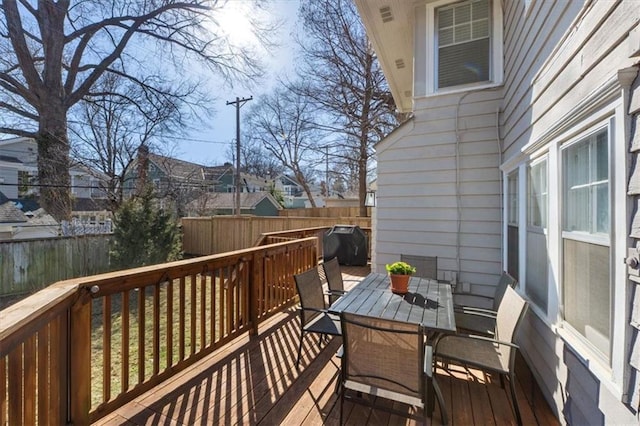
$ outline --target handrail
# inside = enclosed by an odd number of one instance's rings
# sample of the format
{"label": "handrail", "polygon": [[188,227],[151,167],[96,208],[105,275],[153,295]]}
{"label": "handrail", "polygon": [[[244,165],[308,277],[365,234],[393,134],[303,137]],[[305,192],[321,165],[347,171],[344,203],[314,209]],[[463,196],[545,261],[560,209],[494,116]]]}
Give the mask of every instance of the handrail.
{"label": "handrail", "polygon": [[317,238],[307,238],[242,250],[59,282],[2,311],[0,326],[0,424],[70,423],[83,425],[95,421],[244,333],[257,333],[258,324],[297,301],[293,275],[317,265]]}

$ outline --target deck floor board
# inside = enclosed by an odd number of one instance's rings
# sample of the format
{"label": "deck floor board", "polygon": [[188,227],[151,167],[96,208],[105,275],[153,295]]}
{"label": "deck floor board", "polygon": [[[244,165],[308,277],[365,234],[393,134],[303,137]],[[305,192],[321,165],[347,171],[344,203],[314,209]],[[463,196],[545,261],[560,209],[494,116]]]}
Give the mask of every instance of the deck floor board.
{"label": "deck floor board", "polygon": [[[274,316],[261,326],[257,336],[243,336],[112,413],[97,421],[95,425],[274,425],[338,425],[340,416],[340,402],[335,392],[336,383],[339,378],[339,358],[335,355],[341,343],[336,338],[320,345],[317,336],[306,336],[300,367],[295,368],[299,333],[299,322],[295,308]],[[435,373],[444,395],[449,417],[449,423],[455,425],[515,424],[508,387],[500,388],[500,382],[477,371],[458,368],[452,373],[438,368]],[[544,400],[524,361],[519,356],[517,394],[525,425],[555,425],[560,424]],[[347,401],[344,407],[345,424],[360,425],[419,425],[421,420],[411,419]],[[422,417],[422,410],[378,398],[372,402],[379,408],[390,407],[418,418]],[[345,286],[350,288],[368,272],[367,268],[343,267]],[[436,405],[430,424],[441,424],[440,406]]]}

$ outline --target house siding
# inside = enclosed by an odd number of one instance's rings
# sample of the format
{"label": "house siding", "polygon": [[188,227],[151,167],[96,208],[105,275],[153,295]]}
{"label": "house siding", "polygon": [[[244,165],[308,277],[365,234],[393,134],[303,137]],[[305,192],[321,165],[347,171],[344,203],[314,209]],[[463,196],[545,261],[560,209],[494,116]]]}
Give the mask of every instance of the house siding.
{"label": "house siding", "polygon": [[[630,174],[628,189],[628,195],[633,199],[632,203],[634,207],[630,230],[631,246],[636,248],[636,260],[640,252],[640,133],[640,76],[637,76],[630,91],[629,114],[631,118],[630,123],[629,150],[631,154],[634,168]],[[630,338],[631,346],[629,358],[629,363],[631,367],[627,389],[630,396],[630,405],[640,411],[640,275],[639,267],[629,268],[629,277],[633,295],[630,305],[631,314],[630,321]]]}
{"label": "house siding", "polygon": [[[431,70],[424,40],[429,36],[423,14],[431,2],[413,5],[414,61],[414,117],[378,144],[377,205],[373,212],[373,269],[380,270],[403,253],[438,257],[439,278],[456,279],[463,289],[491,295],[500,271],[514,260],[519,265],[520,291],[525,297],[547,287],[547,300],[533,301],[516,339],[545,396],[563,424],[637,424],[640,395],[640,292],[636,269],[627,268],[621,260],[627,256],[627,249],[640,248],[640,92],[636,78],[640,53],[640,9],[637,0],[493,0],[502,7],[504,67],[503,86],[491,88],[452,88],[458,92],[425,96],[425,69]],[[562,215],[568,202],[563,199],[563,150],[569,143],[584,141],[589,132],[607,130],[607,179],[600,179],[609,191],[607,208],[609,229],[599,233],[563,233]],[[605,248],[610,258],[600,254],[598,260],[610,273],[596,284],[610,287],[610,305],[593,314],[605,317],[603,329],[610,329],[590,335],[573,327],[564,315],[578,303],[569,296],[569,268],[564,272],[564,257],[573,247],[562,243],[575,237]],[[547,161],[547,225],[528,227],[528,167],[538,160]],[[509,227],[505,222],[505,176],[517,172],[519,205],[517,258],[506,248]],[[392,66],[397,57],[389,53],[400,38],[386,33],[384,25],[365,14],[368,32],[373,34],[374,46],[384,46],[380,59]],[[368,11],[388,3],[359,0],[359,8]],[[400,73],[385,67],[392,80],[403,81]],[[535,257],[526,251],[540,250]],[[391,1],[391,9],[402,7]]]}
{"label": "house siding", "polygon": [[[439,278],[472,284],[476,292],[490,295],[501,271],[501,186],[499,168],[500,158],[497,139],[496,115],[501,99],[500,90],[489,90],[467,94],[452,94],[416,100],[413,120],[377,146],[378,166],[377,206],[374,217],[374,269],[384,271],[384,265],[399,258],[402,253],[438,257]],[[456,186],[456,145],[458,145],[458,168],[459,184]],[[458,245],[458,214],[462,220]]]}
{"label": "house siding", "polygon": [[[636,1],[553,2],[541,1],[524,2],[514,0],[504,2],[505,23],[505,88],[500,117],[504,160],[513,165],[521,163],[581,130],[607,118],[625,121],[630,117],[622,117],[615,112],[618,105],[622,105],[623,89],[618,81],[618,71],[633,65],[628,39],[628,33],[639,26],[640,10]],[[612,261],[613,301],[611,311],[614,317],[611,336],[613,352],[608,362],[594,362],[586,349],[562,331],[561,309],[552,305],[548,314],[536,309],[529,310],[518,337],[522,352],[549,402],[562,422],[569,424],[637,424],[638,392],[638,367],[629,362],[635,347],[640,346],[637,328],[617,325],[627,321],[632,287],[618,273],[624,266]],[[550,266],[549,271],[550,287],[562,287],[562,273]],[[611,243],[612,259],[619,259],[622,255],[618,249],[618,237]],[[622,223],[612,215],[612,236],[619,227],[630,229],[627,223]],[[611,151],[616,151],[615,145],[625,137],[613,136]],[[616,210],[626,210],[625,201],[617,200]],[[624,182],[613,180],[612,193]],[[618,168],[625,163],[613,153]],[[619,355],[617,349],[629,349],[629,353]],[[615,133],[626,126],[615,123]],[[550,166],[559,164],[560,160],[553,162],[550,154]],[[588,99],[591,105],[580,105]],[[557,255],[557,251],[550,251],[550,256]],[[625,362],[617,362],[621,355]],[[614,89],[604,90],[607,85]]]}
{"label": "house siding", "polygon": [[9,166],[5,167],[0,164],[0,185],[0,190],[7,198],[12,199],[18,198],[18,187],[16,184],[18,181],[18,172],[17,168]]}
{"label": "house siding", "polygon": [[251,213],[257,216],[278,216],[278,208],[267,198],[262,199],[255,207],[254,211]]}

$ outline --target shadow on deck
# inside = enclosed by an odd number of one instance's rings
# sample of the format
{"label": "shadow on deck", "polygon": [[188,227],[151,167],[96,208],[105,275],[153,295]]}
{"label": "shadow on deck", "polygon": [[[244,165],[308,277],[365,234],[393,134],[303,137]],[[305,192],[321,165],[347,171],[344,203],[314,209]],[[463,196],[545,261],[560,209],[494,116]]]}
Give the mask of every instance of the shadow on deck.
{"label": "shadow on deck", "polygon": [[[299,333],[299,320],[294,308],[275,316],[261,327],[257,336],[244,336],[197,363],[191,368],[175,376],[95,423],[101,425],[221,425],[250,424],[273,425],[334,425],[339,423],[339,400],[335,392],[340,360],[335,355],[340,345],[338,338],[320,346],[317,337],[307,337],[299,370],[295,366]],[[476,371],[460,368],[451,373],[437,369],[438,379],[443,391],[451,424],[515,424],[508,389],[492,382],[492,378]],[[520,358],[518,364],[518,382],[517,391],[524,423],[528,425],[546,425],[559,424],[544,400],[524,361]],[[415,420],[411,420],[359,405],[345,403],[345,416],[348,424],[369,425],[416,424]],[[368,268],[354,268],[344,267],[345,287],[351,286],[368,273]],[[431,423],[441,424],[441,412],[437,406]],[[413,408],[396,403],[393,407],[414,415]],[[392,402],[381,399],[375,403],[383,406]]]}

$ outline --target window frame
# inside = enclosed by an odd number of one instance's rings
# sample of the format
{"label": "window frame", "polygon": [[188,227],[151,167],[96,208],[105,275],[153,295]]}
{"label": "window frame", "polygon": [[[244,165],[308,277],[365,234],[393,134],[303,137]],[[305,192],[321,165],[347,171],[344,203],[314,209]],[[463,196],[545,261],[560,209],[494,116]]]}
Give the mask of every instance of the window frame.
{"label": "window frame", "polygon": [[[527,171],[527,191],[526,196],[527,220],[526,227],[528,232],[536,232],[546,234],[549,225],[548,221],[549,221],[548,215],[549,211],[549,163],[547,155],[536,159],[528,163],[526,167]],[[533,168],[539,166],[544,163],[545,167],[544,173],[545,177],[545,192],[539,195],[546,198],[543,224],[539,226],[531,223],[531,202],[532,198],[531,194],[532,176],[531,172]]]}
{"label": "window frame", "polygon": [[[510,172],[506,173],[507,190],[507,220],[506,222],[508,226],[512,226],[519,227],[519,212],[520,208],[519,197],[519,172],[518,168]],[[516,183],[515,184],[515,193],[511,193],[512,187],[512,182]],[[515,200],[515,211],[511,211],[514,206],[512,204]],[[515,222],[512,218],[512,213],[515,213]]]}
{"label": "window frame", "polygon": [[438,45],[436,18],[436,10],[440,8],[473,1],[474,0],[442,0],[426,4],[426,35],[427,39],[426,72],[426,96],[444,93],[453,93],[461,91],[498,86],[502,84],[504,75],[503,64],[503,15],[500,0],[489,0],[490,26],[490,44],[489,73],[490,77],[488,81],[477,82],[441,88],[438,87]]}
{"label": "window frame", "polygon": [[[612,171],[610,165],[608,168],[608,175],[607,182],[609,187],[608,196],[607,207],[609,211],[609,233],[577,231],[569,231],[564,229],[566,208],[565,189],[566,172],[565,157],[564,157],[566,150],[605,130],[607,135],[607,149],[608,157],[607,162],[609,166],[611,155],[611,143],[612,135],[610,126],[608,121],[591,128],[559,146],[560,174],[561,191],[560,195],[562,199],[560,223],[561,239],[568,238],[573,240],[607,246],[611,247],[612,217],[611,199],[612,197],[611,189],[612,179]],[[598,182],[589,182],[590,186]],[[594,165],[590,160],[590,167]],[[590,208],[595,208],[592,204]]]}
{"label": "window frame", "polygon": [[[615,284],[612,275],[615,265],[612,258],[614,249],[613,230],[613,220],[614,210],[612,202],[613,194],[612,145],[615,140],[614,128],[615,122],[613,117],[608,117],[604,120],[595,123],[569,139],[558,144],[558,171],[559,195],[560,199],[558,225],[560,231],[558,236],[560,269],[559,274],[559,302],[561,307],[559,311],[560,335],[572,347],[578,346],[584,350],[608,370],[612,369],[614,354],[614,326]],[[565,262],[564,243],[565,239],[578,242],[609,247],[609,257],[608,261],[610,266],[608,287],[610,293],[608,351],[604,353],[592,342],[572,325],[565,317],[566,300],[566,284],[564,280]],[[604,130],[606,131],[607,139],[607,154],[609,195],[607,206],[609,210],[609,230],[608,234],[600,233],[590,233],[582,231],[568,231],[564,230],[565,222],[566,202],[565,198],[566,166],[564,156],[567,149],[580,143]],[[590,161],[590,166],[594,165]]]}

